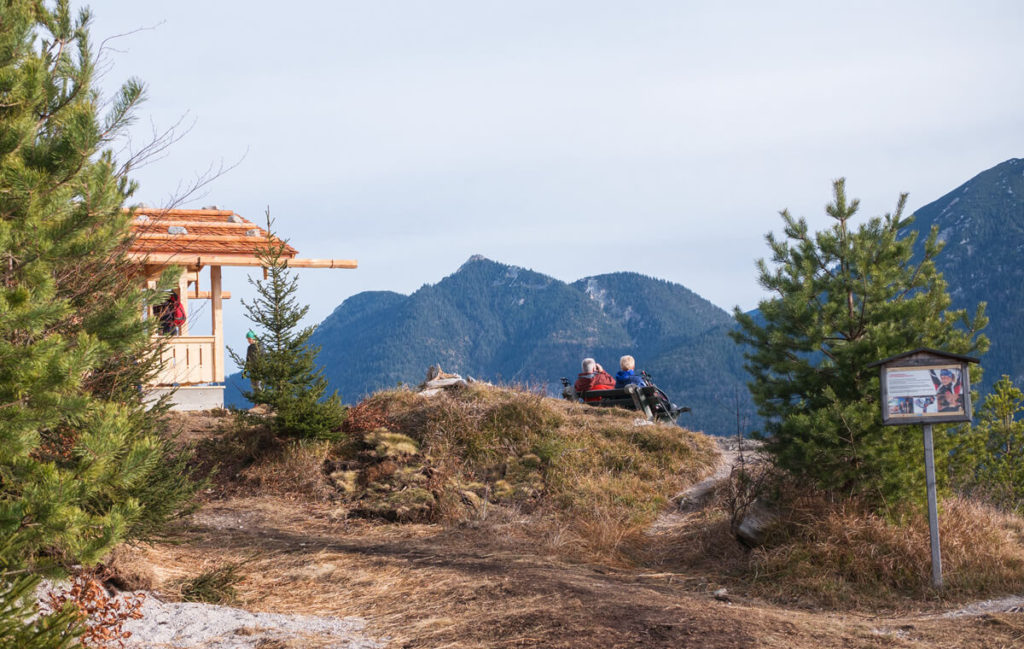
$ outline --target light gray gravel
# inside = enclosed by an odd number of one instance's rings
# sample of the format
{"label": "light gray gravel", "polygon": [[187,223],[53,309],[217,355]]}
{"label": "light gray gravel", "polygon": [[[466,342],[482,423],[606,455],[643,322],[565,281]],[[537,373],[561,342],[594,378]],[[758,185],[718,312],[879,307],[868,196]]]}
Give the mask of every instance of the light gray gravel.
{"label": "light gray gravel", "polygon": [[141,611],[142,619],[128,621],[123,628],[133,634],[125,643],[126,647],[210,649],[252,649],[268,647],[286,648],[312,646],[334,649],[376,649],[386,646],[387,640],[373,639],[364,635],[365,620],[355,617],[338,618],[249,612],[242,609],[211,604],[162,602],[148,594]]}

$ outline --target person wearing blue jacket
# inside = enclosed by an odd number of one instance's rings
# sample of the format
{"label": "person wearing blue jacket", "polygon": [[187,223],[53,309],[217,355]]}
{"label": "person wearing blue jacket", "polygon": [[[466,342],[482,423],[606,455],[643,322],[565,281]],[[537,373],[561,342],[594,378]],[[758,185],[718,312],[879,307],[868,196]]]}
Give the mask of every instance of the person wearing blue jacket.
{"label": "person wearing blue jacket", "polygon": [[629,355],[625,355],[620,358],[620,370],[615,377],[615,388],[620,389],[631,384],[642,387],[648,385],[643,377],[635,372],[635,359]]}

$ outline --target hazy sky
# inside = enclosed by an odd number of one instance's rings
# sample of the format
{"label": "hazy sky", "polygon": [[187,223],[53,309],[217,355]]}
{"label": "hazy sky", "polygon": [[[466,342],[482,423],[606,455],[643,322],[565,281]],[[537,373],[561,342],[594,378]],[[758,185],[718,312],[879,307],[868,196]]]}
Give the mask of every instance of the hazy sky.
{"label": "hazy sky", "polygon": [[[137,172],[138,201],[158,206],[212,164],[242,162],[183,208],[217,204],[258,222],[269,204],[280,231],[306,257],[358,258],[359,270],[302,270],[300,299],[311,304],[310,323],[319,322],[349,295],[366,290],[413,291],[425,282],[435,283],[475,253],[569,280],[627,269],[681,283],[726,309],[754,307],[760,295],[752,264],[766,253],[763,234],[779,228],[778,210],[787,207],[822,227],[832,179],[843,175],[866,216],[889,211],[902,190],[916,209],[1004,159],[1024,156],[1024,4],[1018,0],[957,2],[754,2],[482,0],[280,2],[181,0],[171,3],[106,0],[93,2],[93,41],[128,33],[107,43],[103,88],[110,90],[132,75],[149,86],[133,135],[137,142],[184,117],[193,129],[162,158]],[[232,298],[226,315],[229,340],[240,340],[247,326],[236,297],[248,295],[244,269],[224,273]]]}

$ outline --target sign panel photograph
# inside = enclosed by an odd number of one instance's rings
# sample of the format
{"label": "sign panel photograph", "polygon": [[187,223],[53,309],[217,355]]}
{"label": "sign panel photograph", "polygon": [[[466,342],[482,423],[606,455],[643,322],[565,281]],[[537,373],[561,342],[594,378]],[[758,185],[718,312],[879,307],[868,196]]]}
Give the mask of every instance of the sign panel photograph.
{"label": "sign panel photograph", "polygon": [[961,365],[957,363],[922,367],[887,367],[885,375],[888,418],[895,419],[913,417],[947,415],[951,413],[966,415],[964,393],[964,374]]}

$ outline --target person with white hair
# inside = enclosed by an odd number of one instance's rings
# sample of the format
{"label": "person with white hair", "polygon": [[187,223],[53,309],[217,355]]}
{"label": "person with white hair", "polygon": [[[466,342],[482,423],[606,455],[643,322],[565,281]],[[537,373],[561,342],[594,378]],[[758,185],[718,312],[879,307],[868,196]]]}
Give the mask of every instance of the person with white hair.
{"label": "person with white hair", "polygon": [[616,374],[614,386],[616,390],[623,388],[627,385],[636,385],[640,387],[647,386],[648,384],[641,374],[636,373],[635,368],[635,359],[630,355],[625,355],[620,358],[620,371]]}
{"label": "person with white hair", "polygon": [[[615,383],[614,379],[592,358],[584,358],[582,362],[582,371],[579,375],[574,385],[575,392],[580,395],[587,391],[612,389]],[[601,400],[596,397],[592,397],[585,400],[589,403]]]}

